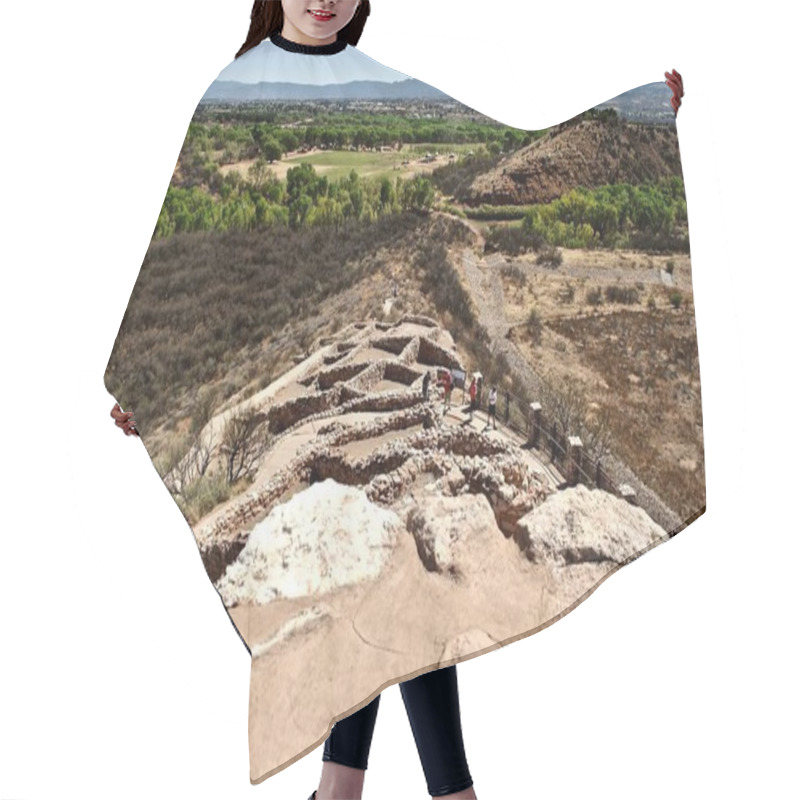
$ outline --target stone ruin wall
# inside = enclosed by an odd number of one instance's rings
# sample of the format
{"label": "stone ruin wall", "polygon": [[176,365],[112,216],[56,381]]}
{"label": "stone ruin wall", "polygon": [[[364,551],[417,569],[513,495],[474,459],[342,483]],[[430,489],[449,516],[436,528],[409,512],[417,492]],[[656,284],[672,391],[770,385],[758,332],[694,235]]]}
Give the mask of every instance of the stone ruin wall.
{"label": "stone ruin wall", "polygon": [[[419,402],[414,406],[357,426],[347,426],[334,420],[319,431],[319,437],[302,448],[291,461],[260,490],[248,493],[216,521],[212,529],[197,538],[204,564],[212,581],[216,582],[239,553],[256,518],[267,514],[294,482],[320,481],[330,477],[342,484],[362,486],[370,501],[387,505],[402,497],[421,472],[431,474],[442,480],[442,494],[480,493],[486,496],[494,512],[498,526],[506,536],[518,536],[517,521],[545,499],[552,490],[532,472],[512,443],[484,437],[472,429],[456,429],[443,425],[432,404]],[[363,458],[350,460],[334,449],[353,441],[374,438],[390,431],[407,429],[418,424],[423,424],[423,430],[384,445]]]}

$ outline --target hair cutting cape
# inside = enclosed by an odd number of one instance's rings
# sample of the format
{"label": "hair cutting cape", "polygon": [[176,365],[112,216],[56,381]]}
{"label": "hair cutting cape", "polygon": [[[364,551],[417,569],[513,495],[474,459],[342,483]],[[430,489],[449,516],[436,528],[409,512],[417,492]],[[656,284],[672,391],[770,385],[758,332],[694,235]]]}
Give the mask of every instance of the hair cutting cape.
{"label": "hair cutting cape", "polygon": [[250,780],[256,784],[320,746],[336,721],[360,709],[389,685],[477,656],[533,634],[569,613],[616,570],[682,530],[706,509],[700,385],[685,195],[670,88],[661,80],[640,86],[547,130],[527,131],[500,124],[427,85],[375,62],[346,42],[305,48],[274,35],[232,62],[209,87],[195,110],[105,372],[106,389],[135,417],[141,440],[194,535],[205,570],[252,659],[249,714]]}

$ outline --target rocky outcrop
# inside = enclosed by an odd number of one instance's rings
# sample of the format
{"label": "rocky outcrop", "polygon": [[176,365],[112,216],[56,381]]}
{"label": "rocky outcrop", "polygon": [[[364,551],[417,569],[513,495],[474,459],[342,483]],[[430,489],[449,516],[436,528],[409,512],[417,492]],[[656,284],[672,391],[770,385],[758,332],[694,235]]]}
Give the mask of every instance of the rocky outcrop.
{"label": "rocky outcrop", "polygon": [[399,535],[405,532],[405,526],[394,512],[373,504],[362,491],[327,479],[297,493],[287,502],[276,507],[268,517],[254,527],[236,561],[229,566],[217,587],[227,607],[242,602],[265,604],[277,598],[305,597],[328,593],[339,587],[377,578],[390,556]]}
{"label": "rocky outcrop", "polygon": [[446,575],[455,580],[462,580],[466,570],[480,569],[482,557],[489,549],[485,540],[488,535],[495,535],[496,526],[493,512],[486,497],[480,494],[468,494],[455,497],[432,497],[410,511],[406,520],[408,531],[413,535],[421,562],[428,571]]}
{"label": "rocky outcrop", "polygon": [[625,563],[667,537],[667,533],[648,516],[644,510],[601,490],[591,489],[580,485],[555,493],[518,521],[516,541],[529,559],[535,563],[563,566],[591,562]]}

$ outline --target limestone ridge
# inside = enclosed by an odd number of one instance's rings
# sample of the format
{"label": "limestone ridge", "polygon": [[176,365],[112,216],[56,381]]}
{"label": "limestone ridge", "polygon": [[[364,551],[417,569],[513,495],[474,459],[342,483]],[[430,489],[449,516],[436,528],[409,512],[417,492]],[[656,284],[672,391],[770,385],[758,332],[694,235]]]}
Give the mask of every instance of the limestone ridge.
{"label": "limestone ridge", "polygon": [[[495,561],[509,559],[561,568],[587,562],[612,568],[666,535],[644,512],[609,494],[580,486],[560,491],[544,466],[513,432],[501,426],[488,432],[472,425],[455,389],[451,409],[444,409],[437,387],[437,374],[446,369],[466,371],[449,332],[431,318],[408,315],[396,323],[358,322],[319,342],[317,349],[256,395],[240,403],[256,411],[273,436],[250,489],[206,515],[194,529],[206,569],[229,608],[240,603],[268,604],[277,599],[316,597],[346,586],[378,582],[402,536],[412,536],[421,567],[447,581],[468,582],[487,570],[486,552],[502,553]],[[431,376],[427,400],[423,397],[422,382],[427,370]],[[220,414],[208,426],[221,425]]]}

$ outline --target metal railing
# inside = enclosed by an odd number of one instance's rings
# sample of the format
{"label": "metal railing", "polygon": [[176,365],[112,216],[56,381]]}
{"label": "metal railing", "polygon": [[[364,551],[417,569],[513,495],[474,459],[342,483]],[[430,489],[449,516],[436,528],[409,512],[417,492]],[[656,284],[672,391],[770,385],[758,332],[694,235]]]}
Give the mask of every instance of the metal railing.
{"label": "metal railing", "polygon": [[[543,407],[538,413],[538,430],[534,429],[535,423],[529,400],[515,395],[507,390],[498,391],[496,418],[498,426],[503,425],[519,435],[564,477],[566,481],[579,482],[591,488],[596,488],[621,497],[620,489],[612,479],[600,459],[593,458],[584,448],[580,448],[580,459],[576,462],[572,457],[569,439],[570,432],[562,430],[560,425],[547,415]],[[488,393],[484,386],[475,411],[488,414]],[[453,400],[461,399],[461,388],[453,389]],[[469,396],[465,391],[464,396],[465,405],[469,402]]]}

